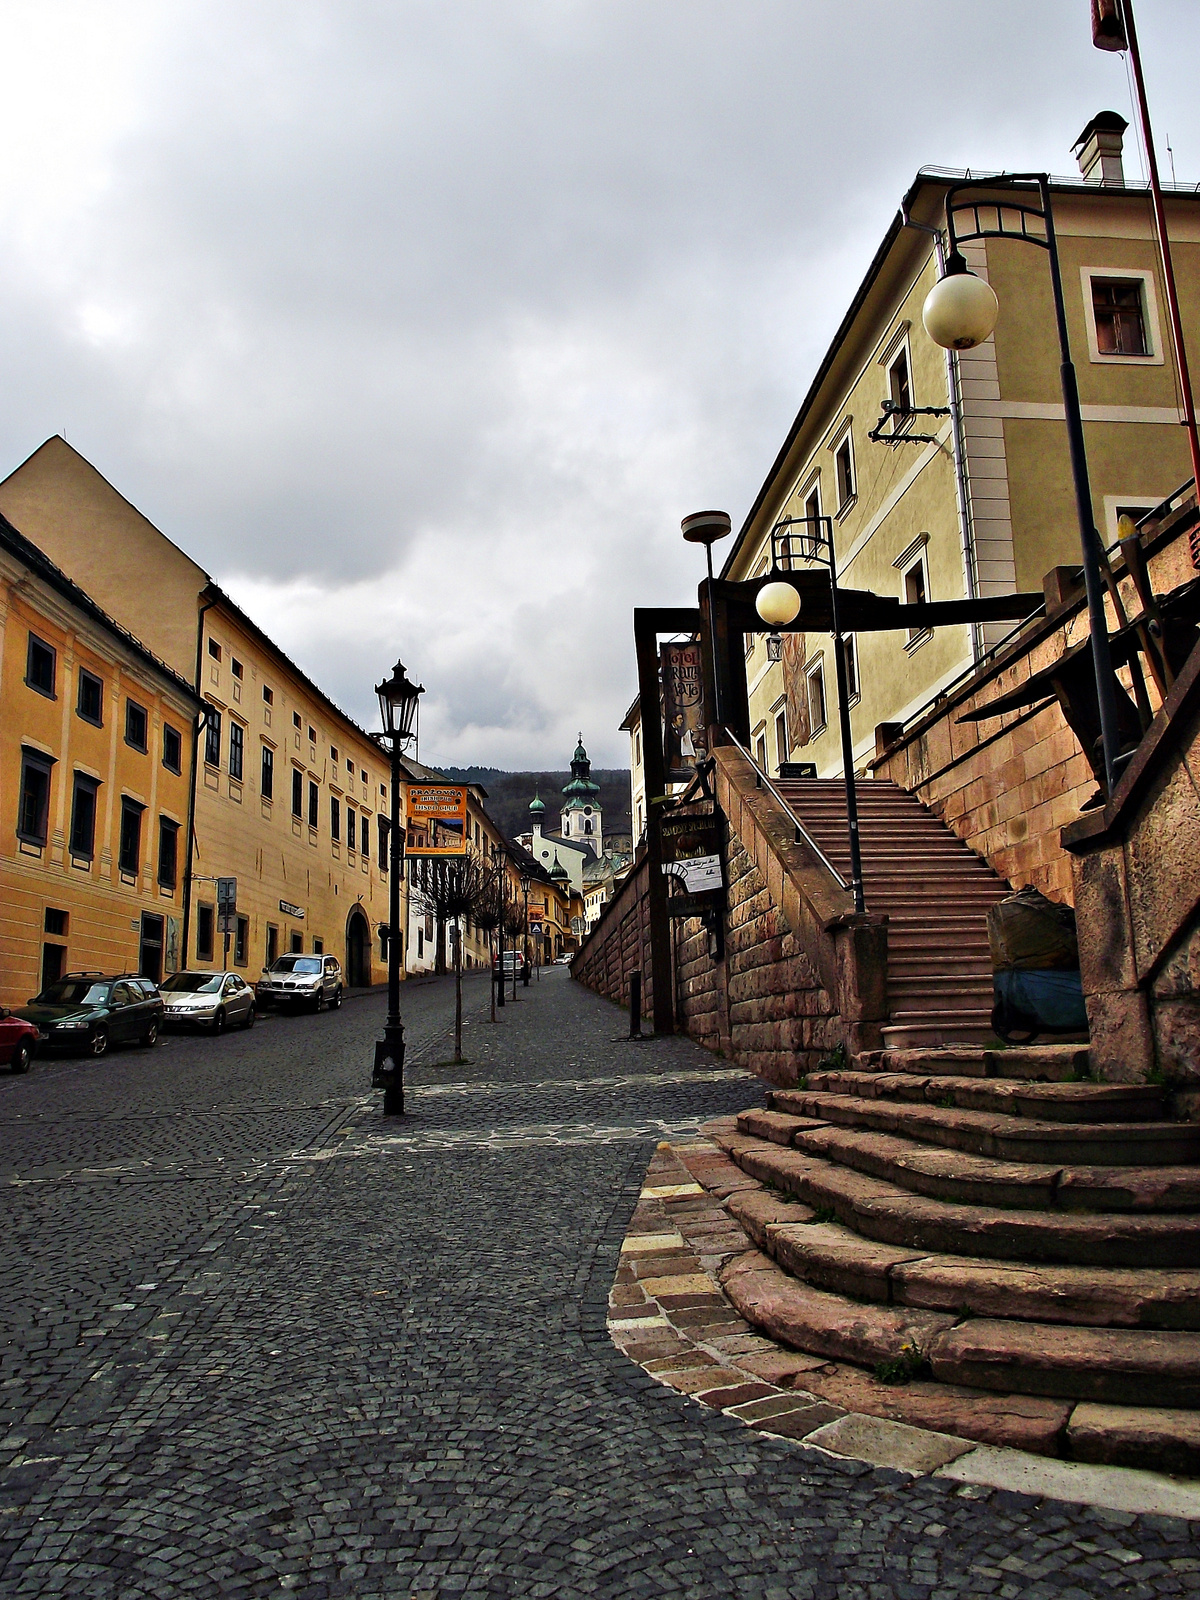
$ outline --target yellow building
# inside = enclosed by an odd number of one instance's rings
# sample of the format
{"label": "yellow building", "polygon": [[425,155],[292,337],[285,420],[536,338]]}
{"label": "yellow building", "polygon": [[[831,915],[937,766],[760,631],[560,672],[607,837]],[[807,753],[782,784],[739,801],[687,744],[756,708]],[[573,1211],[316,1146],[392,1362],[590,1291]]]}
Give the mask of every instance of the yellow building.
{"label": "yellow building", "polygon": [[[910,602],[1040,591],[1046,572],[1081,561],[1046,252],[1012,240],[989,239],[966,246],[970,268],[990,280],[1002,308],[994,336],[976,348],[949,356],[924,333],[921,306],[939,274],[932,230],[944,230],[946,188],[964,175],[928,170],[919,175],[877,251],[724,566],[722,577],[745,581],[771,565],[771,529],[785,517],[831,517],[841,583]],[[1092,125],[1079,143],[1085,178],[1053,180],[1052,193],[1072,348],[1081,394],[1096,525],[1111,544],[1120,512],[1145,513],[1191,476],[1148,193],[1123,181],[1108,121],[1103,184]],[[852,639],[848,665],[855,764],[860,771],[875,753],[877,725],[905,723],[1011,629],[1012,622],[906,633],[869,633]],[[751,743],[760,766],[775,774],[784,759],[814,761],[822,777],[841,772],[834,667],[829,636],[806,635],[782,663],[768,661],[763,634],[747,648]],[[1200,327],[1200,194],[1180,188],[1167,196],[1167,209],[1185,326]]]}
{"label": "yellow building", "polygon": [[186,836],[198,698],[188,683],[117,623],[36,547],[0,517],[0,906],[0,1004],[23,1005],[47,983],[70,970],[142,973],[157,978],[180,963]]}
{"label": "yellow building", "polygon": [[[352,986],[386,978],[388,761],[376,742],[322,692],[216,584],[62,439],[50,439],[0,485],[0,512],[198,693],[203,719],[188,716],[184,770],[196,772],[190,852],[186,825],[181,838],[180,965],[218,969],[225,963],[253,978],[275,954],[293,949],[337,954]],[[228,953],[217,919],[215,879],[237,878],[237,908],[228,931]]]}

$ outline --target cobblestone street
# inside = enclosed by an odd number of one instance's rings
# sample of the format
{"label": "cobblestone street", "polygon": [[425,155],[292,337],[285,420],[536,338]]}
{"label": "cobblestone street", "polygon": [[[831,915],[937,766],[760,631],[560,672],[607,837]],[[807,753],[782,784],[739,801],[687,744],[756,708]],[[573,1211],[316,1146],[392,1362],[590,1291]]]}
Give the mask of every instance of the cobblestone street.
{"label": "cobblestone street", "polygon": [[1186,1523],[1055,1504],[867,1467],[762,1436],[655,1383],[610,1344],[604,1310],[621,1242],[655,1143],[761,1098],[755,1082],[684,1039],[628,1044],[624,1015],[552,969],[489,1025],[483,980],[466,982],[466,1067],[448,1066],[453,990],[447,981],[405,988],[411,1116],[385,1124],[366,1081],[385,1006],[376,994],[319,1017],[264,1019],[250,1034],[174,1039],[98,1061],[40,1061],[27,1078],[0,1078],[7,1214],[0,1561],[4,1596],[501,1596],[891,1597],[1164,1595],[1200,1592],[1200,1562]]}

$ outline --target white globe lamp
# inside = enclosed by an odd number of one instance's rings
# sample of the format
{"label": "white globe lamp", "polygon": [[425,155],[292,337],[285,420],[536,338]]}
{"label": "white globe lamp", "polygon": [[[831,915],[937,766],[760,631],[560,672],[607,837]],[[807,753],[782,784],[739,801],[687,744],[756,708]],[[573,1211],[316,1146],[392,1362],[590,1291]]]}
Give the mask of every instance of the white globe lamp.
{"label": "white globe lamp", "polygon": [[956,252],[949,257],[945,274],[930,291],[923,304],[922,319],[929,338],[945,349],[964,350],[976,347],[991,336],[998,320],[999,302],[989,283],[967,269],[965,259]]}
{"label": "white globe lamp", "polygon": [[781,580],[774,580],[760,588],[756,597],[756,610],[761,619],[773,628],[790,625],[802,609],[800,595],[791,584]]}

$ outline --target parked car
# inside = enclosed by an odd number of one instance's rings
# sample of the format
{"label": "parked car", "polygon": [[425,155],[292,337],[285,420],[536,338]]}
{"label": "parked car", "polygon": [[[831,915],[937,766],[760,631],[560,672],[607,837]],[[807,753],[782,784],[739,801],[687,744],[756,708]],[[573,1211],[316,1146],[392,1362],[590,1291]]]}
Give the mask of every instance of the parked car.
{"label": "parked car", "polygon": [[555,964],[562,965],[569,965],[573,957],[574,952],[563,951],[556,959]]}
{"label": "parked car", "polygon": [[163,1026],[207,1028],[217,1035],[234,1023],[246,1028],[252,1027],[256,1018],[255,992],[238,974],[225,972],[181,971],[169,976],[161,985],[164,1007]]}
{"label": "parked car", "polygon": [[[518,979],[524,978],[525,964],[523,952],[506,949],[503,954],[503,973],[505,981],[511,981],[514,976]],[[499,975],[501,959],[498,955],[493,957],[493,975]]]}
{"label": "parked car", "polygon": [[279,957],[264,971],[256,987],[257,998],[260,1005],[275,1005],[279,1007],[308,1007],[319,1013],[327,1004],[332,1010],[340,1007],[343,996],[343,979],[341,965],[335,957],[328,955],[288,953]]}
{"label": "parked car", "polygon": [[53,1050],[70,1050],[103,1057],[111,1044],[134,1042],[151,1047],[157,1038],[164,1010],[162,999],[152,980],[125,974],[113,976],[89,972],[68,974],[48,986],[15,1015],[37,1026],[40,1045]]}
{"label": "parked car", "polygon": [[37,1050],[39,1031],[36,1025],[11,1012],[6,1008],[0,1006],[0,1064],[7,1064],[15,1075],[27,1072]]}

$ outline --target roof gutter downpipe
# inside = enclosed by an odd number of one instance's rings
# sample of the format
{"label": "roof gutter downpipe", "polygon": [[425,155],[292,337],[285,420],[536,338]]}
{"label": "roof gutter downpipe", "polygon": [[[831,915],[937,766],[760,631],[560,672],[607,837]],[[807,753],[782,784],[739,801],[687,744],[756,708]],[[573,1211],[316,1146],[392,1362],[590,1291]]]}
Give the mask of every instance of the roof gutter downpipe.
{"label": "roof gutter downpipe", "polygon": [[[188,808],[187,833],[183,895],[183,908],[181,970],[187,970],[188,962],[195,846],[195,821],[199,739],[201,730],[207,723],[207,710],[203,711],[193,719],[192,736],[192,769]],[[206,614],[217,602],[215,598],[201,604],[198,612],[196,658],[194,686],[197,695],[203,699],[201,688],[203,657],[202,652],[204,631],[203,621]]]}
{"label": "roof gutter downpipe", "polygon": [[[951,421],[955,486],[960,532],[960,542],[966,597],[971,601],[978,597],[977,570],[970,507],[969,486],[963,437],[961,399],[958,364],[955,351],[947,350],[945,354],[948,399]],[[914,221],[905,203],[900,212],[904,225],[926,233],[933,239],[939,275],[944,276],[946,261],[943,238],[940,229]],[[984,653],[984,644],[980,624],[972,621],[970,628],[972,660],[978,662]]]}

